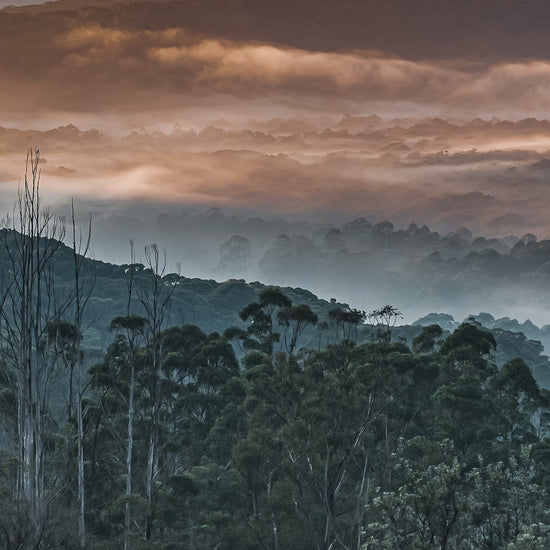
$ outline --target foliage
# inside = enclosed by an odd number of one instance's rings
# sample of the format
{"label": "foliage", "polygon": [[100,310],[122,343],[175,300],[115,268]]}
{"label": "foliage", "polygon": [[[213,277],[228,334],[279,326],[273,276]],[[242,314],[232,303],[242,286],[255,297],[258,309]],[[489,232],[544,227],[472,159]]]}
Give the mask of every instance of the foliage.
{"label": "foliage", "polygon": [[[450,335],[434,324],[417,330],[410,346],[396,339],[399,311],[390,305],[368,314],[345,307],[333,307],[322,314],[307,303],[296,304],[279,288],[262,289],[239,311],[243,324],[208,333],[194,324],[155,324],[150,302],[113,317],[109,327],[110,342],[100,361],[88,368],[89,388],[80,401],[82,415],[87,548],[262,550],[342,549],[365,550],[400,549],[542,549],[548,546],[550,416],[548,394],[539,387],[526,361],[510,357],[499,370],[495,364],[496,338],[474,322],[463,323]],[[75,539],[77,480],[77,433],[74,417],[50,415],[45,409],[44,493],[52,499],[41,515],[34,515],[33,530],[27,527],[28,504],[14,493],[17,484],[15,380],[7,364],[0,369],[1,431],[5,435],[0,464],[0,504],[5,513],[0,524],[0,544],[7,548],[75,548]],[[41,346],[56,362],[54,372],[66,372],[86,335],[58,316],[46,324]],[[319,334],[316,348],[303,347],[308,332]],[[155,476],[151,476],[151,436],[155,434]],[[152,272],[136,270],[133,274],[143,285]],[[43,528],[44,542],[37,542],[36,526]],[[181,280],[177,276],[169,283],[178,290]],[[155,298],[142,293],[142,302]],[[234,353],[241,346],[241,361]]]}

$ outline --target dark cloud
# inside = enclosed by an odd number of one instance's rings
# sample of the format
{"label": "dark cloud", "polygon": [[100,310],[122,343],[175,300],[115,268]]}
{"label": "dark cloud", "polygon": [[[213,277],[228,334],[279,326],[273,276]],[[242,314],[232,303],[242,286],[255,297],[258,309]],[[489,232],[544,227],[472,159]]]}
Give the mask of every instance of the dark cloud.
{"label": "dark cloud", "polygon": [[546,23],[550,16],[550,5],[539,0],[426,0],[381,2],[377,0],[341,0],[337,3],[330,0],[225,0],[214,3],[207,1],[168,0],[144,1],[122,0],[114,4],[107,0],[62,0],[39,6],[10,10],[19,16],[17,23],[22,26],[58,25],[72,13],[74,19],[129,28],[163,29],[176,26],[187,26],[208,37],[282,44],[300,49],[324,51],[364,49],[383,51],[395,56],[416,59],[438,58],[442,59],[459,58],[490,60],[544,58],[550,50],[550,41]]}
{"label": "dark cloud", "polygon": [[[146,109],[151,113],[171,112],[175,109],[210,106],[230,112],[237,100],[271,101],[272,106],[302,108],[309,102],[313,108],[330,111],[351,107],[356,111],[384,103],[386,107],[403,102],[425,108],[456,111],[539,112],[549,109],[550,61],[529,58],[472,62],[459,54],[454,62],[432,57],[412,58],[384,48],[373,49],[368,44],[353,48],[317,48],[270,41],[268,32],[262,41],[246,41],[246,32],[240,37],[199,33],[182,15],[171,19],[171,26],[155,25],[148,20],[150,12],[134,3],[118,9],[133,11],[123,25],[118,11],[103,7],[81,11],[47,12],[30,17],[23,8],[18,14],[0,12],[0,45],[4,54],[0,59],[0,82],[3,91],[0,111],[29,115],[46,111],[89,113],[137,112]],[[444,127],[437,128],[432,124],[432,131],[445,131]]]}

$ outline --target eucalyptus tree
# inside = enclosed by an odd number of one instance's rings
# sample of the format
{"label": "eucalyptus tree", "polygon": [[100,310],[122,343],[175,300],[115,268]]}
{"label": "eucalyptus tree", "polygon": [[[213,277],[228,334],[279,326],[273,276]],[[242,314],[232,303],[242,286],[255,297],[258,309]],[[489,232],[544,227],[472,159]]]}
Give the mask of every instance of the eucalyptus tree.
{"label": "eucalyptus tree", "polygon": [[[282,548],[313,548],[320,550],[334,548],[361,549],[363,518],[370,483],[370,460],[375,458],[373,441],[378,437],[380,419],[388,405],[387,396],[395,387],[397,378],[390,354],[404,355],[402,349],[385,343],[370,344],[366,347],[358,347],[354,341],[357,325],[363,321],[365,315],[361,311],[336,309],[329,313],[329,323],[333,326],[335,342],[322,351],[295,354],[296,340],[305,326],[317,320],[309,308],[301,306],[285,306],[278,309],[278,321],[288,328],[287,353],[281,351],[271,355],[267,346],[252,350],[243,359],[244,375],[248,383],[248,394],[244,405],[249,431],[233,448],[233,464],[242,475],[248,490],[251,511],[249,522],[260,546],[276,550]],[[251,312],[269,329],[268,320],[258,301],[242,311]],[[263,340],[269,342],[269,330],[261,330]],[[384,349],[384,361],[380,361],[379,347]]]}
{"label": "eucalyptus tree", "polygon": [[127,401],[128,418],[127,427],[127,441],[126,452],[125,525],[124,548],[126,550],[129,546],[129,540],[131,528],[131,504],[133,469],[134,432],[136,372],[139,348],[144,342],[146,319],[132,312],[132,300],[134,289],[136,267],[134,243],[130,240],[130,248],[131,262],[127,271],[127,285],[128,295],[126,315],[117,317],[111,321],[110,329],[125,335],[128,348],[128,359],[130,374]]}
{"label": "eucalyptus tree", "polygon": [[352,342],[356,342],[358,335],[358,326],[364,322],[366,317],[365,312],[356,309],[342,308],[338,307],[329,311],[328,318],[328,326],[332,327],[333,336],[336,342],[341,342],[345,341]]}
{"label": "eucalyptus tree", "polygon": [[318,320],[317,316],[306,303],[295,306],[289,306],[281,308],[277,314],[278,319],[280,324],[284,326],[287,330],[285,331],[283,340],[287,351],[290,357],[294,356],[299,337],[301,336],[308,325],[316,325]]}
{"label": "eucalyptus tree", "polygon": [[[90,397],[90,412],[87,416],[88,429],[91,435],[88,439],[87,452],[89,500],[93,513],[88,516],[90,529],[110,538],[123,534],[124,545],[129,545],[134,531],[130,529],[132,521],[143,521],[147,515],[138,513],[138,500],[146,509],[147,503],[136,497],[133,482],[138,474],[145,480],[139,485],[144,493],[146,472],[148,433],[147,411],[144,405],[139,406],[132,417],[132,430],[130,442],[127,437],[131,370],[138,372],[143,369],[145,362],[145,353],[133,353],[121,326],[128,318],[114,318],[112,325],[116,333],[114,340],[108,347],[103,360],[89,369],[93,391]],[[135,383],[133,399],[145,404],[145,389]],[[130,443],[130,469],[127,463]],[[140,524],[137,528],[142,535],[144,530]],[[139,423],[139,431],[134,428],[135,422]],[[135,456],[135,448],[141,451]],[[126,518],[131,519],[128,528]]]}
{"label": "eucalyptus tree", "polygon": [[277,287],[269,287],[260,292],[258,301],[249,304],[239,312],[240,318],[248,324],[246,333],[243,333],[244,338],[244,346],[248,349],[258,349],[270,355],[274,354],[275,345],[280,339],[280,333],[276,331],[279,321],[278,314],[283,310],[292,306],[291,300]]}
{"label": "eucalyptus tree", "polygon": [[390,342],[392,330],[396,324],[398,319],[402,319],[404,317],[397,308],[391,305],[386,305],[371,312],[367,316],[372,325],[373,330],[372,337],[382,342]]}

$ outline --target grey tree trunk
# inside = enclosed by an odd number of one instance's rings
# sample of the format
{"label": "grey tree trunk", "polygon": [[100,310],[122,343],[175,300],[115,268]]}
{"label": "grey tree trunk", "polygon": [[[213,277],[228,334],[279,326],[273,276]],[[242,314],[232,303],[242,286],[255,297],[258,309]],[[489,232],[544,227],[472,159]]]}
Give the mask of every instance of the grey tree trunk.
{"label": "grey tree trunk", "polygon": [[91,222],[91,214],[88,218],[87,233],[84,240],[81,232],[77,236],[77,232],[74,208],[75,203],[71,202],[72,246],[75,288],[74,293],[74,319],[75,337],[73,359],[70,365],[70,379],[69,416],[72,409],[73,384],[73,374],[76,369],[78,389],[77,418],[77,442],[78,452],[77,479],[79,510],[78,530],[81,548],[85,548],[86,544],[85,513],[86,507],[84,468],[84,438],[83,415],[83,399],[87,384],[86,380],[82,381],[83,365],[83,354],[81,350],[82,335],[84,327],[84,317],[85,309],[92,292],[95,282],[95,273],[84,273],[85,260],[89,250],[92,229]]}
{"label": "grey tree trunk", "polygon": [[135,255],[133,242],[130,241],[131,260],[127,275],[128,298],[126,315],[126,319],[118,321],[119,326],[126,328],[126,336],[128,343],[130,352],[129,356],[130,374],[130,379],[128,399],[128,412],[126,456],[125,523],[124,550],[130,550],[130,545],[131,524],[132,520],[130,498],[132,494],[133,456],[133,427],[135,412],[134,406],[137,352],[144,334],[144,330],[146,319],[135,315],[131,315],[132,305],[132,299],[134,287],[134,275]]}
{"label": "grey tree trunk", "polygon": [[79,510],[79,535],[81,548],[85,548],[86,544],[85,515],[85,498],[84,475],[84,436],[83,425],[82,402],[82,394],[79,394],[79,400],[77,408],[78,441],[78,488]]}
{"label": "grey tree trunk", "polygon": [[134,359],[132,356],[131,361],[132,361],[131,366],[129,395],[128,406],[128,436],[126,460],[126,491],[125,493],[127,498],[125,506],[125,529],[124,550],[128,550],[129,538],[131,523],[131,511],[129,499],[132,493],[132,465],[133,443],[133,430],[134,408],[135,367]]}

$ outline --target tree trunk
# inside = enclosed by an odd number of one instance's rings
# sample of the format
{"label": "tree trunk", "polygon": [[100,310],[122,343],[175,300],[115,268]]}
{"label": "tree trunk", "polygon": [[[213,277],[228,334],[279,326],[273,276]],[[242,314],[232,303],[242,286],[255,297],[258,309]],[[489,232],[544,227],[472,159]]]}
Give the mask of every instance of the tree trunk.
{"label": "tree trunk", "polygon": [[84,475],[84,436],[83,425],[82,402],[82,395],[79,391],[79,397],[77,409],[78,441],[78,488],[79,510],[79,536],[81,548],[85,548],[86,542],[85,519],[85,498]]}
{"label": "tree trunk", "polygon": [[127,498],[125,506],[125,529],[124,550],[128,550],[128,540],[130,531],[131,517],[131,511],[129,499],[132,493],[132,464],[133,442],[133,429],[134,407],[135,366],[134,358],[132,357],[131,371],[130,376],[129,401],[128,406],[128,437],[126,463],[126,496]]}

